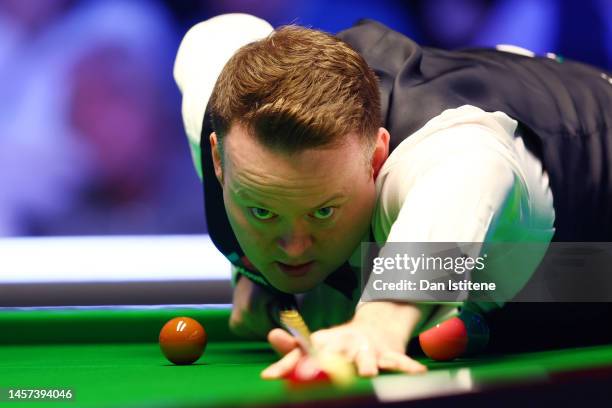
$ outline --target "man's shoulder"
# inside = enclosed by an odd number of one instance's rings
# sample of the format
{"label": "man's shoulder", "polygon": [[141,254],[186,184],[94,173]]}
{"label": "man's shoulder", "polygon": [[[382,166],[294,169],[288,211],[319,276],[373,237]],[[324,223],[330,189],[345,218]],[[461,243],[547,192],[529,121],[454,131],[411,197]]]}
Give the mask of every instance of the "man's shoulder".
{"label": "man's shoulder", "polygon": [[402,45],[412,48],[419,47],[414,41],[405,35],[375,20],[369,19],[361,19],[351,27],[336,34],[336,36],[350,45],[357,51],[361,53],[381,47],[385,49],[392,46],[396,49]]}

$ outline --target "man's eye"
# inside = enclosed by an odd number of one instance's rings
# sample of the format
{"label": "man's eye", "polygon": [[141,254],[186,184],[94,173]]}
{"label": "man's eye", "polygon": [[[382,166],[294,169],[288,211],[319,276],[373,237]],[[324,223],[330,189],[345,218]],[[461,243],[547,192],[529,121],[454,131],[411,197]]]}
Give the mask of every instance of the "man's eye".
{"label": "man's eye", "polygon": [[251,213],[256,219],[261,220],[268,220],[274,217],[276,215],[270,211],[266,209],[255,207],[250,207],[249,209]]}
{"label": "man's eye", "polygon": [[314,212],[314,217],[321,220],[330,218],[334,213],[334,207],[325,207],[319,209]]}

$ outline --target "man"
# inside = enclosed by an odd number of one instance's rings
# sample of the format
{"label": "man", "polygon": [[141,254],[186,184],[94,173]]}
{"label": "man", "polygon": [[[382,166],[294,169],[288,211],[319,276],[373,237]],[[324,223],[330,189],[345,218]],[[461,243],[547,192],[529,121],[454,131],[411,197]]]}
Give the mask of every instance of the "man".
{"label": "man", "polygon": [[[481,242],[520,238],[547,243],[553,238],[555,184],[586,188],[574,174],[563,178],[559,159],[575,159],[578,166],[585,162],[572,152],[560,156],[564,147],[553,135],[583,130],[594,114],[576,120],[576,107],[543,94],[550,82],[536,80],[539,66],[557,75],[556,82],[578,73],[594,82],[602,79],[590,68],[571,63],[566,73],[559,63],[492,51],[456,53],[422,49],[407,38],[379,24],[367,21],[336,36],[293,26],[274,31],[266,22],[247,15],[224,15],[199,24],[185,36],[176,60],[175,77],[183,94],[183,117],[197,169],[204,182],[208,226],[213,241],[235,266],[235,290],[230,325],[235,332],[250,337],[266,337],[283,358],[262,373],[263,378],[280,378],[294,367],[302,353],[293,337],[276,327],[273,308],[294,293],[309,326],[319,329],[313,336],[315,348],[340,353],[355,363],[360,376],[374,376],[381,370],[397,370],[412,373],[423,372],[426,367],[405,355],[406,342],[426,326],[455,310],[452,306],[383,299],[359,303],[361,286],[357,272],[360,242]],[[598,88],[598,93],[571,94],[572,88],[559,88],[559,95],[593,104],[612,102],[612,90]],[[558,238],[593,234],[591,225],[576,227],[565,218],[556,224]],[[531,276],[534,265],[498,279],[516,293]],[[612,187],[600,173],[593,189],[609,197]],[[555,197],[555,209],[562,214],[574,209],[572,200]],[[610,118],[597,116],[600,126],[609,125]]]}

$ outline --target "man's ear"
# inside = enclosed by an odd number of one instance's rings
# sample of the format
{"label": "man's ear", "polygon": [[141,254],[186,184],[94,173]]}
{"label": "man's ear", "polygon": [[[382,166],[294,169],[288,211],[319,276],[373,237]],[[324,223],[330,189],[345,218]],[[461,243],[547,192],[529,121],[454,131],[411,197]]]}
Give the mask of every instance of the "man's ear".
{"label": "man's ear", "polygon": [[211,153],[216,177],[222,187],[223,185],[223,177],[222,158],[222,154],[220,146],[215,132],[212,132],[209,137],[211,149]]}
{"label": "man's ear", "polygon": [[375,181],[379,173],[389,154],[389,150],[390,134],[385,128],[382,127],[378,129],[375,147],[372,155],[371,166],[372,175]]}

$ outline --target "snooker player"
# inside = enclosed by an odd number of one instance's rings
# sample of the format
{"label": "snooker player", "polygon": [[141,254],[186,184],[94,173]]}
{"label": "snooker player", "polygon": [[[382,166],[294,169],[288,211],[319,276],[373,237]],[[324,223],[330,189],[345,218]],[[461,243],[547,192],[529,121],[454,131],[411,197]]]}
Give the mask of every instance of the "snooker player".
{"label": "snooker player", "polygon": [[[174,74],[183,96],[182,113],[196,169],[204,184],[207,224],[214,244],[233,264],[234,295],[230,326],[238,334],[253,338],[266,338],[283,357],[261,374],[265,378],[279,378],[291,371],[303,353],[294,338],[279,328],[272,310],[293,294],[308,325],[316,329],[311,340],[317,349],[340,353],[355,363],[360,376],[375,376],[381,369],[417,373],[426,368],[405,354],[407,342],[432,320],[451,312],[453,306],[394,301],[360,302],[359,254],[360,242],[483,242],[501,237],[523,237],[540,243],[555,240],[604,240],[610,236],[612,180],[610,160],[612,117],[598,108],[612,104],[612,88],[606,73],[578,63],[491,50],[452,52],[423,48],[401,34],[373,21],[365,21],[335,36],[301,27],[272,28],[266,21],[244,14],[222,15],[196,25],[185,36],[178,52]],[[512,275],[498,277],[519,289],[530,277],[534,268],[519,268]]]}

